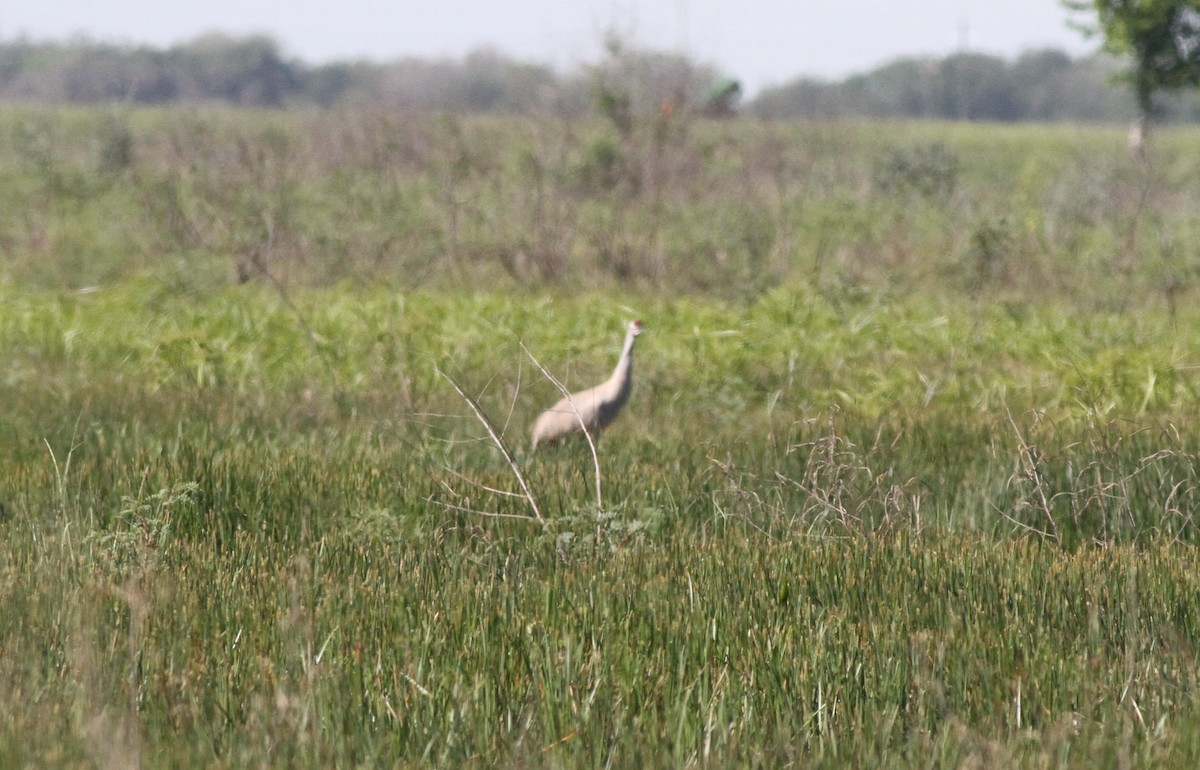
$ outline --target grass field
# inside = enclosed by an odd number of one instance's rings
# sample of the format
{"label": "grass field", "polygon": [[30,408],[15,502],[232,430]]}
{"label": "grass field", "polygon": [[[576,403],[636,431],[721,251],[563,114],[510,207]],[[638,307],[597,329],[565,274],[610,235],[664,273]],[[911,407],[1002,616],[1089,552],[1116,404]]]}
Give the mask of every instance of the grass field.
{"label": "grass field", "polygon": [[[25,108],[0,115],[0,404],[0,767],[90,767],[1195,767],[1200,760],[1200,537],[1198,275],[1200,133],[1164,131],[1148,168],[1131,162],[1116,128],[650,121],[623,132],[605,124],[315,113],[65,111]],[[539,363],[574,389],[607,376],[630,317],[642,318],[632,400],[592,457],[583,443],[528,452],[528,428],[558,393]],[[455,385],[476,401],[510,448],[528,494]]]}

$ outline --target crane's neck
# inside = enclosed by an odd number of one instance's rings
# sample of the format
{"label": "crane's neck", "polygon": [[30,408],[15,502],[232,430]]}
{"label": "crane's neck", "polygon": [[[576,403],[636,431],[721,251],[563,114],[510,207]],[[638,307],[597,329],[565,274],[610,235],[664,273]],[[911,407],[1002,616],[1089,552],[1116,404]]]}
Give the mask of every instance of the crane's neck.
{"label": "crane's neck", "polygon": [[626,335],[621,355],[609,381],[612,387],[618,390],[628,389],[631,379],[634,342],[637,336],[631,331]]}

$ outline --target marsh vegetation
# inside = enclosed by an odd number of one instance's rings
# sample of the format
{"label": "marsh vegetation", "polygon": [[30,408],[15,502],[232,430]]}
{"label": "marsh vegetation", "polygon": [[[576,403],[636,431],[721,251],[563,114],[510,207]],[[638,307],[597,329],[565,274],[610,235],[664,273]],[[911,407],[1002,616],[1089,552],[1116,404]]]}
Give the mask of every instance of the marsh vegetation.
{"label": "marsh vegetation", "polygon": [[[1200,756],[1200,616],[1197,260],[1200,133],[1163,130],[1145,167],[1127,157],[1122,129],[931,124],[786,124],[610,116],[576,121],[206,110],[113,111],[28,108],[0,115],[0,592],[0,765],[8,767],[468,767],[1194,767]],[[530,354],[573,389],[606,377],[626,321],[645,319],[632,398],[599,445],[601,499],[586,445],[528,454],[528,430],[539,409],[559,397]],[[540,521],[496,446],[445,375],[462,386],[503,436],[539,505]]]}

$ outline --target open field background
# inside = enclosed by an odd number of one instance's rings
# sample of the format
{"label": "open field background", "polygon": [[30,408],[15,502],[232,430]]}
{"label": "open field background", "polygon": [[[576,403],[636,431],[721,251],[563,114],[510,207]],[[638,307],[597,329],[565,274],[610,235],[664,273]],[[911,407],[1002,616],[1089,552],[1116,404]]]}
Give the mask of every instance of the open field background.
{"label": "open field background", "polygon": [[[8,109],[0,120],[0,756],[3,767],[365,767],[419,765],[542,767],[1194,767],[1200,759],[1198,490],[1200,132],[1163,131],[1146,166],[1129,159],[1117,128],[702,122],[680,116],[559,122],[368,114]],[[532,358],[575,388],[607,375],[627,319],[642,317],[632,402],[600,446],[600,500],[588,450],[579,444],[529,456],[528,426],[557,393]],[[543,522],[451,380],[478,401],[512,447]]]}

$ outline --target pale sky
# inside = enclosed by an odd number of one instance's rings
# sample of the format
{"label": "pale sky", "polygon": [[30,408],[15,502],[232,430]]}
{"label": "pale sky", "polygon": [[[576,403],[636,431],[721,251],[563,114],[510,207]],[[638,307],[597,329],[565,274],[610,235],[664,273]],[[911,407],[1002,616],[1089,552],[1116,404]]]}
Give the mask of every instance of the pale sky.
{"label": "pale sky", "polygon": [[386,61],[410,56],[458,58],[476,48],[489,47],[514,58],[551,64],[565,71],[599,59],[604,32],[612,28],[636,47],[683,53],[742,80],[751,92],[804,75],[838,79],[904,55],[942,55],[963,49],[1012,57],[1027,49],[1054,46],[1076,56],[1097,47],[1066,23],[1071,15],[1055,0],[665,0],[188,0],[12,0],[0,8],[0,39],[65,40],[78,35],[102,42],[168,46],[214,30],[234,35],[263,33],[276,39],[286,55],[312,64],[351,59]]}

